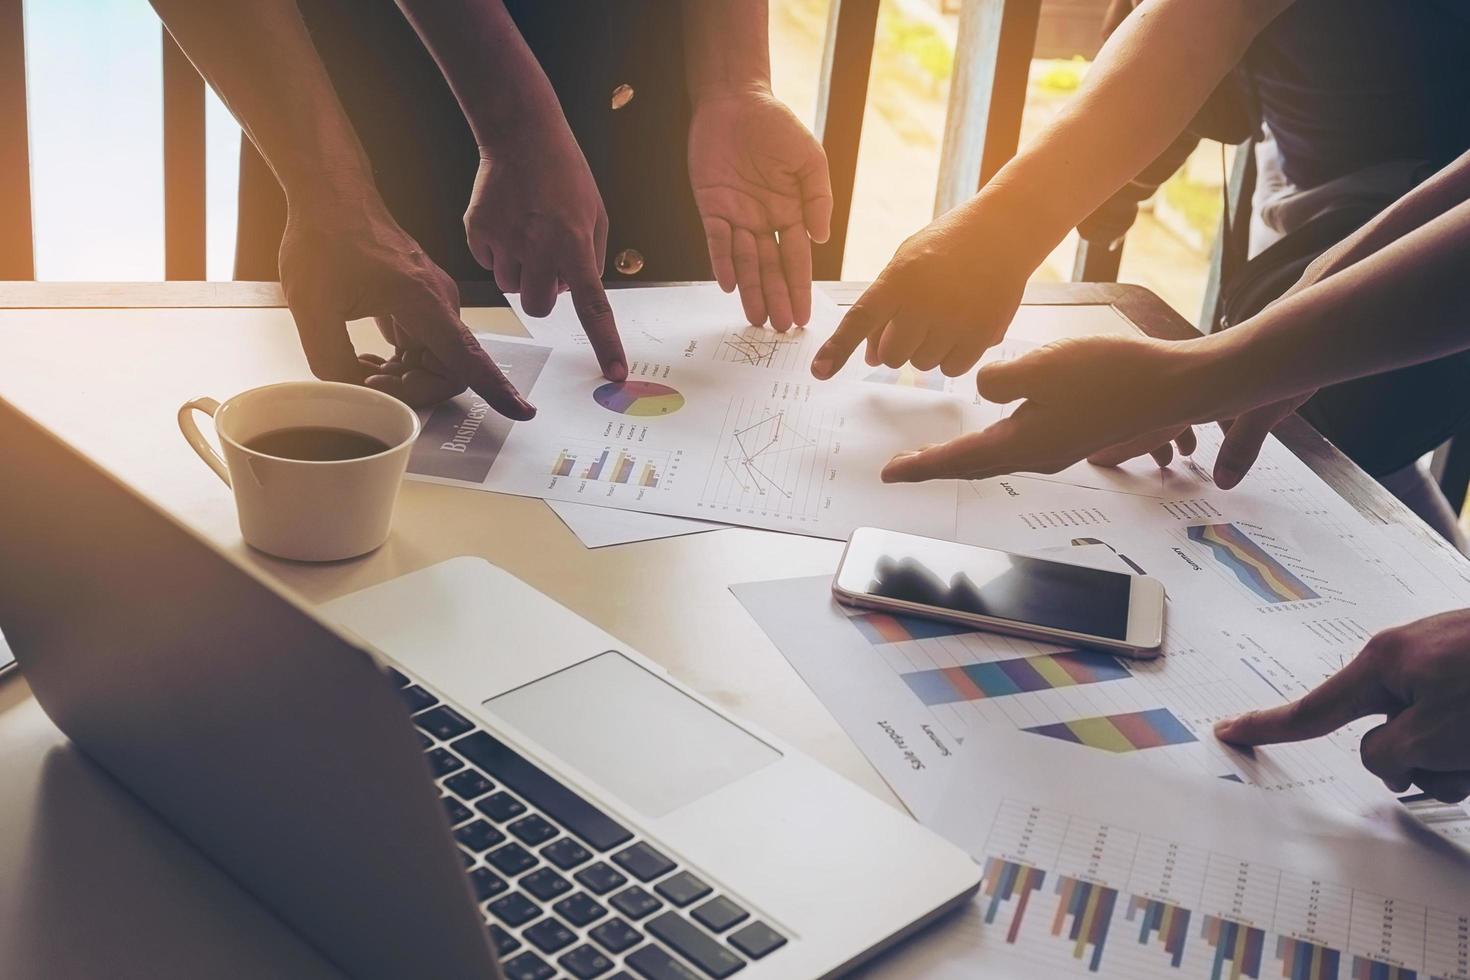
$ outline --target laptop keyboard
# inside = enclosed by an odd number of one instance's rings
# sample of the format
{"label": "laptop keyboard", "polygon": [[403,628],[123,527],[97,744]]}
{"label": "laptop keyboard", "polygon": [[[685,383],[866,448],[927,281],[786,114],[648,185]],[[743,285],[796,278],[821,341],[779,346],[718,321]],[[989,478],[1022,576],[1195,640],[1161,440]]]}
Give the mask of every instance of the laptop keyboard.
{"label": "laptop keyboard", "polygon": [[415,724],[470,881],[507,980],[550,980],[554,978],[625,980],[720,980],[775,952],[789,941],[780,932],[753,917],[747,908],[665,854],[398,671],[390,670]]}

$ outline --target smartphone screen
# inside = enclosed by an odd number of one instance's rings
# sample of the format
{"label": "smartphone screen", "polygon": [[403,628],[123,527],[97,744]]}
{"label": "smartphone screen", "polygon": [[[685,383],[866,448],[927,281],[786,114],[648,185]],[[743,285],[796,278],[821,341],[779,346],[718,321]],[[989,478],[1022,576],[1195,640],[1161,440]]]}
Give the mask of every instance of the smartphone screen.
{"label": "smartphone screen", "polygon": [[837,587],[848,594],[869,595],[945,610],[1122,641],[1127,639],[1132,576],[1038,559],[967,545],[865,528],[854,533],[836,581]]}

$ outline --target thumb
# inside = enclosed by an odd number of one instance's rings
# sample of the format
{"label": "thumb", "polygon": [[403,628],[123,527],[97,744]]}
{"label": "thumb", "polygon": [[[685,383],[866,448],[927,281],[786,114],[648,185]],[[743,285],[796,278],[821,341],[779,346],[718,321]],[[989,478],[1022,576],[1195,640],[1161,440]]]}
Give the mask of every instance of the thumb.
{"label": "thumb", "polygon": [[1225,433],[1215,464],[1214,476],[1216,484],[1222,489],[1230,489],[1238,485],[1254,464],[1271,430],[1285,416],[1272,405],[1247,412],[1236,419]]}
{"label": "thumb", "polygon": [[1048,345],[1017,358],[983,365],[977,375],[977,390],[985,400],[997,403],[1004,403],[1035,397],[1055,382],[1066,356],[1064,348]]}

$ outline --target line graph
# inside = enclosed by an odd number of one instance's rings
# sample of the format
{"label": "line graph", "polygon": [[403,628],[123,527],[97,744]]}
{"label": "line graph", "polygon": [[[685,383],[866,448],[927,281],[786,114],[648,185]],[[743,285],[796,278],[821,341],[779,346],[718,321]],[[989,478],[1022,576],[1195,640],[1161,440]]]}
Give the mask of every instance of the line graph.
{"label": "line graph", "polygon": [[834,442],[834,430],[841,424],[828,413],[805,403],[784,401],[769,402],[735,398],[728,409],[700,501],[700,507],[715,510],[734,510],[809,520],[818,516]]}
{"label": "line graph", "polygon": [[799,352],[802,345],[802,334],[782,334],[760,327],[749,327],[737,332],[730,332],[721,342],[715,353],[715,359],[720,362],[743,364],[783,371],[792,370],[800,366]]}

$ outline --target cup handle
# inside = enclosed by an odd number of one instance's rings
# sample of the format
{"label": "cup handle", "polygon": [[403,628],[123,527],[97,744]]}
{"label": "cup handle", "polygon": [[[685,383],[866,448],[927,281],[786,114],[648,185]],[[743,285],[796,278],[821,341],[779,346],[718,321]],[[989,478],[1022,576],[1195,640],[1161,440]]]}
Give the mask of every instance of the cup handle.
{"label": "cup handle", "polygon": [[226,464],[205,438],[196,424],[193,413],[197,411],[213,417],[221,404],[215,399],[204,396],[190,400],[178,410],[177,417],[178,425],[185,439],[198,455],[220,478],[228,486],[232,486]]}

